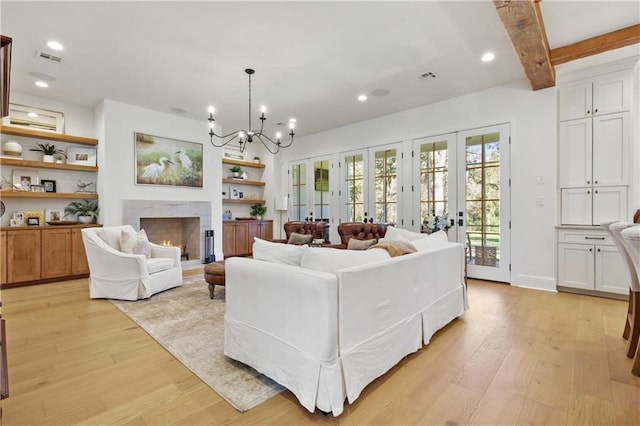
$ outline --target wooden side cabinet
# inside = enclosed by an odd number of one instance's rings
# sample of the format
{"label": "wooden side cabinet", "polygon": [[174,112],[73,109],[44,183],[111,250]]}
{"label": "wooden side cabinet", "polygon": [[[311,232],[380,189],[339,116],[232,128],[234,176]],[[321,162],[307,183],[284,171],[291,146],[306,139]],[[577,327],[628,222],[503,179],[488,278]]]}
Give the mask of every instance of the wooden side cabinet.
{"label": "wooden side cabinet", "polygon": [[53,228],[49,229],[42,229],[42,245],[41,278],[45,279],[62,277],[71,275],[71,261],[72,257],[71,248],[71,229],[65,228]]}
{"label": "wooden side cabinet", "polygon": [[41,234],[40,229],[7,230],[7,283],[15,283],[29,281],[39,280],[41,276]]}
{"label": "wooden side cabinet", "polygon": [[254,237],[269,240],[273,239],[273,221],[269,220],[232,220],[223,222],[223,251],[224,257],[239,256],[248,256],[252,254],[252,249]]}
{"label": "wooden side cabinet", "polygon": [[73,228],[71,231],[71,275],[80,275],[89,274],[89,267],[85,249],[82,237],[82,233],[80,228]]}

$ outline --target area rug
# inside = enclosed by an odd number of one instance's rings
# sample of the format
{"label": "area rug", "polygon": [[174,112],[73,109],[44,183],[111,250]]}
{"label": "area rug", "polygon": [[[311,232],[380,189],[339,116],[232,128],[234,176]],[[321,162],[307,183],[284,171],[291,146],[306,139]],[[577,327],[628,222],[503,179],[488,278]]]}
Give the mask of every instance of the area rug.
{"label": "area rug", "polygon": [[245,365],[225,357],[223,353],[223,330],[225,303],[225,287],[216,287],[214,300],[210,299],[207,284],[201,277],[186,277],[183,286],[157,294],[148,299],[133,302],[111,300],[113,304],[135,322],[218,394],[240,412],[246,411],[265,401],[284,390],[282,386]]}

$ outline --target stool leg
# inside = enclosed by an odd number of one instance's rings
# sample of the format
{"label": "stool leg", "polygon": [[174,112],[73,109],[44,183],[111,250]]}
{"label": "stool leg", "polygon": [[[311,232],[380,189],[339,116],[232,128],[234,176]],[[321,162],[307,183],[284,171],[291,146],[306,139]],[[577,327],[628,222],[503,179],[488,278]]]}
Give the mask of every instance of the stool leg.
{"label": "stool leg", "polygon": [[631,330],[631,321],[633,310],[633,301],[634,293],[630,288],[629,290],[628,311],[626,316],[625,319],[625,327],[623,333],[623,339],[628,340]]}
{"label": "stool leg", "polygon": [[214,284],[209,283],[208,286],[209,291],[210,295],[210,299],[214,299]]}
{"label": "stool leg", "polygon": [[631,330],[628,342],[629,342],[629,345],[627,353],[627,357],[632,358],[636,355],[638,345],[640,338],[640,314],[637,309],[640,309],[640,291],[632,291],[631,310],[629,317],[630,326]]}

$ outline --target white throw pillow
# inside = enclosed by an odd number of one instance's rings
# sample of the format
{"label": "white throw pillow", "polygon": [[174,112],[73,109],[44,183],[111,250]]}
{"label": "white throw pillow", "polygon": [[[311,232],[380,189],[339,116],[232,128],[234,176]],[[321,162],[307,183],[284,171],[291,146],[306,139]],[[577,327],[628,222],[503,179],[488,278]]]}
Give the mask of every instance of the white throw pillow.
{"label": "white throw pillow", "polygon": [[427,234],[427,238],[422,238],[414,240],[410,243],[419,251],[423,251],[431,249],[445,245],[449,242],[447,233],[441,230],[431,234]]}
{"label": "white throw pillow", "polygon": [[120,247],[122,252],[132,254],[143,254],[148,260],[151,256],[151,246],[147,237],[146,232],[142,229],[136,233],[125,230],[121,230],[120,241]]}
{"label": "white throw pillow", "polygon": [[397,228],[393,226],[388,226],[385,233],[385,239],[392,240],[398,240],[403,241],[402,236],[407,241],[411,242],[418,239],[428,238],[429,234],[418,233],[406,230],[401,228]]}
{"label": "white throw pillow", "polygon": [[253,252],[253,258],[258,260],[291,265],[300,266],[302,256],[305,254],[309,247],[306,245],[298,245],[275,243],[264,240],[254,237]]}
{"label": "white throw pillow", "polygon": [[328,272],[334,272],[340,269],[355,266],[383,261],[391,257],[385,249],[353,250],[345,250],[330,248],[319,248],[311,248],[303,255],[300,267],[314,270]]}

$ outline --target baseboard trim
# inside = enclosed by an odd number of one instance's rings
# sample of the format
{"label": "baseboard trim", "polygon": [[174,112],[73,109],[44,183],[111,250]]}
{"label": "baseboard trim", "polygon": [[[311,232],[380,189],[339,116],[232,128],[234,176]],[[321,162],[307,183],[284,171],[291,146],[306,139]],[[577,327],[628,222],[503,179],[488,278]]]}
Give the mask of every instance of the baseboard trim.
{"label": "baseboard trim", "polygon": [[538,290],[554,292],[557,292],[556,285],[556,280],[553,278],[537,276],[518,274],[516,280],[511,283],[512,287],[513,286],[524,288],[528,288]]}

